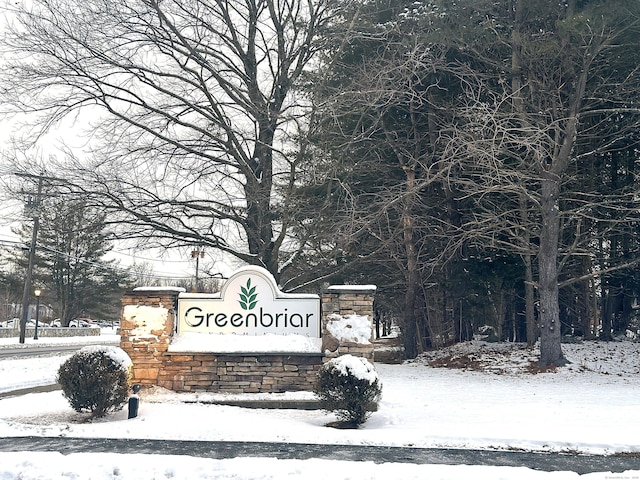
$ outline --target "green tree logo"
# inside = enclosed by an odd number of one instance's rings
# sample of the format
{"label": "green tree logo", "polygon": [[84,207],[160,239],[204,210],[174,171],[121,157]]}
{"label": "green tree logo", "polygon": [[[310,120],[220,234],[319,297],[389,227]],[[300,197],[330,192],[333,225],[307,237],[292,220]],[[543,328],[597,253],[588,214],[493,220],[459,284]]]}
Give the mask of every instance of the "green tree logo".
{"label": "green tree logo", "polygon": [[256,306],[257,302],[257,298],[258,294],[255,293],[256,287],[251,285],[251,278],[249,278],[246,285],[247,286],[240,286],[241,292],[239,295],[239,304],[243,310],[252,310]]}

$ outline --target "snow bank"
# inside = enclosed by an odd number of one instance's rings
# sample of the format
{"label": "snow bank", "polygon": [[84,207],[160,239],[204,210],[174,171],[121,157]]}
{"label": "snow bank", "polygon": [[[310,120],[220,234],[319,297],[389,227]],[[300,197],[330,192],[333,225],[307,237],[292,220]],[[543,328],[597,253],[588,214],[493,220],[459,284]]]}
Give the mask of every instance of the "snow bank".
{"label": "snow bank", "polygon": [[128,305],[123,308],[123,316],[125,320],[133,320],[138,317],[144,320],[137,323],[136,329],[131,329],[130,336],[141,338],[153,338],[157,339],[158,335],[152,332],[160,332],[164,331],[166,322],[168,317],[168,311],[166,308],[145,306]]}
{"label": "snow bank", "polygon": [[370,319],[366,316],[353,314],[342,316],[338,314],[332,314],[328,316],[328,320],[326,328],[328,332],[341,342],[352,342],[360,344],[370,344],[370,340],[372,335],[372,329]]}

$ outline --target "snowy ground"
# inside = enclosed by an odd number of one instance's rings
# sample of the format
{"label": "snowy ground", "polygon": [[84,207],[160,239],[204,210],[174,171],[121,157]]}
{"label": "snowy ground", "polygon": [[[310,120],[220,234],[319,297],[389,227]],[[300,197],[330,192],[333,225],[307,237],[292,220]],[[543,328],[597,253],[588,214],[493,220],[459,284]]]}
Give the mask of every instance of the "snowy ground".
{"label": "snowy ground", "polygon": [[[175,439],[384,445],[391,446],[505,449],[598,454],[639,453],[640,410],[638,393],[640,385],[640,343],[626,342],[569,344],[562,346],[572,364],[551,372],[536,372],[531,363],[537,354],[519,345],[471,342],[423,355],[420,359],[401,365],[375,364],[383,384],[383,396],[380,408],[359,430],[338,430],[324,426],[336,418],[322,411],[282,410],[259,410],[204,403],[224,396],[209,394],[180,394],[159,390],[142,392],[139,416],[128,421],[126,410],[92,422],[71,410],[60,391],[0,399],[0,435],[5,436],[47,436]],[[615,479],[640,478],[640,471],[581,475],[571,472],[541,472],[525,468],[433,465],[312,460],[279,460],[271,458],[243,458],[219,460],[171,456],[40,453],[0,453],[0,479],[117,479],[121,480],[172,479],[405,479]],[[58,355],[26,359],[3,359],[0,363],[0,392],[53,382],[57,368],[69,355]],[[309,392],[278,395],[253,395],[249,398],[314,398]],[[0,348],[16,345],[14,340],[0,339]],[[116,336],[102,335],[103,340],[114,340]],[[28,339],[26,349],[35,343]],[[77,342],[95,341],[77,338]]]}

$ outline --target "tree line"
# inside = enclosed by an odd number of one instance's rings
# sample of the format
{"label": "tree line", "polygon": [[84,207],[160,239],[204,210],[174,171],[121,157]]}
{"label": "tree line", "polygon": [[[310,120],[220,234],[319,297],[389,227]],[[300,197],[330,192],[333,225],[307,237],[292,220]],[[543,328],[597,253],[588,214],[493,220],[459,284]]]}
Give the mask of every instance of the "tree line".
{"label": "tree line", "polygon": [[[40,301],[49,307],[62,326],[68,326],[71,320],[80,317],[88,317],[113,320],[119,317],[118,305],[121,292],[132,285],[132,279],[112,261],[107,261],[103,258],[111,248],[108,232],[104,230],[104,214],[80,203],[57,199],[48,199],[30,207],[28,214],[37,217],[39,226],[32,265],[33,290],[39,289],[41,293]],[[24,273],[28,268],[31,246],[25,241],[4,250],[0,267],[0,283],[7,309],[6,315],[18,316],[22,305],[19,300],[24,287]],[[15,227],[14,232],[24,239],[31,237],[33,227],[32,222],[25,222]],[[47,323],[53,321],[54,317],[41,316],[40,320]]]}
{"label": "tree line", "polygon": [[[638,153],[640,4],[636,1],[471,0],[466,2],[381,0],[243,0],[239,2],[162,0],[35,0],[26,5],[5,5],[9,26],[2,42],[8,51],[0,78],[3,103],[28,118],[32,126],[6,157],[19,169],[44,171],[59,179],[54,187],[60,198],[81,200],[104,214],[104,222],[117,238],[169,249],[195,244],[268,269],[286,290],[318,291],[325,283],[376,283],[378,309],[400,320],[406,357],[413,358],[424,349],[467,340],[482,331],[500,340],[540,342],[541,366],[563,364],[562,335],[610,338],[636,326],[640,290]],[[75,119],[84,147],[63,146],[59,157],[30,167],[24,150],[59,122]]]}
{"label": "tree line", "polygon": [[[209,274],[208,268],[202,268],[201,278],[175,275],[171,277],[161,276],[153,270],[153,265],[143,260],[123,267],[119,261],[106,257],[114,248],[114,235],[106,226],[105,214],[101,209],[90,207],[83,202],[44,195],[37,201],[33,201],[25,209],[26,216],[39,219],[31,277],[30,305],[35,301],[33,291],[40,290],[41,305],[49,307],[40,313],[40,320],[46,324],[58,319],[60,326],[66,327],[76,318],[90,318],[112,322],[120,317],[120,301],[124,292],[136,287],[149,286],[173,286],[183,288],[187,291],[215,292],[219,290],[220,278]],[[24,241],[3,242],[0,259],[0,290],[3,300],[3,308],[0,314],[2,321],[20,317],[23,306],[20,299],[24,289],[25,273],[29,267],[30,249],[29,239],[32,235],[34,221],[29,219],[15,227],[12,231]]]}

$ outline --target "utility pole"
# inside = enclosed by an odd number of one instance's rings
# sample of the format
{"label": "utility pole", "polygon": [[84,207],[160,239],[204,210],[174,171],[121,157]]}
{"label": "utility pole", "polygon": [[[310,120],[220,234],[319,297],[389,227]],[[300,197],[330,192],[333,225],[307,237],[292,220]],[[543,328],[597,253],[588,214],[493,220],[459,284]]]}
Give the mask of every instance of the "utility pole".
{"label": "utility pole", "polygon": [[22,308],[20,326],[19,343],[25,343],[26,331],[26,326],[29,310],[29,304],[32,280],[32,273],[35,260],[35,255],[40,216],[41,197],[44,177],[41,174],[38,178],[38,183],[37,192],[34,200],[30,199],[27,205],[32,211],[33,221],[33,226],[32,237],[29,252],[29,258],[28,265],[25,277],[24,287],[22,301]]}
{"label": "utility pole", "polygon": [[200,246],[195,248],[191,253],[192,258],[195,258],[195,287],[193,291],[197,292],[201,291],[199,284],[199,259],[204,257],[205,252],[204,251],[204,247]]}

